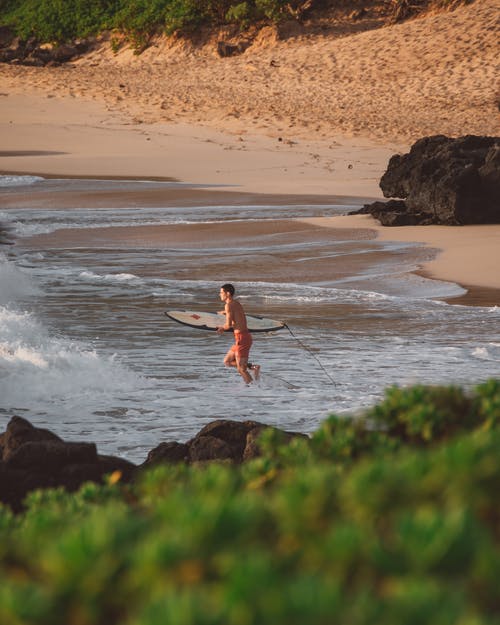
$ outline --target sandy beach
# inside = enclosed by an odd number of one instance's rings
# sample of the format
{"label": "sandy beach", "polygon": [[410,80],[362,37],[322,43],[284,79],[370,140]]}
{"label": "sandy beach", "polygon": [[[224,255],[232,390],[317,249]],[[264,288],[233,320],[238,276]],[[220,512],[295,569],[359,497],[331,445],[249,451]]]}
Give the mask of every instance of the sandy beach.
{"label": "sandy beach", "polygon": [[[406,151],[415,139],[430,134],[498,134],[498,0],[479,0],[458,10],[420,17],[403,23],[341,37],[293,37],[281,40],[268,28],[242,56],[221,59],[211,47],[193,48],[160,40],[138,58],[127,48],[114,55],[108,44],[96,52],[68,65],[44,68],[0,65],[0,131],[1,135],[0,172],[74,177],[131,178],[175,180],[192,186],[126,196],[132,205],[196,204],[202,198],[205,203],[329,203],[382,197],[378,182],[392,154]],[[499,303],[500,226],[380,228],[372,219],[362,216],[315,222],[316,227],[355,228],[386,240],[416,241],[435,251],[433,259],[422,262],[421,270],[430,277],[488,290],[488,302]],[[123,198],[117,190],[101,193],[18,194],[13,190],[0,194],[0,209],[27,206],[121,206]],[[141,236],[162,237],[160,231]]]}

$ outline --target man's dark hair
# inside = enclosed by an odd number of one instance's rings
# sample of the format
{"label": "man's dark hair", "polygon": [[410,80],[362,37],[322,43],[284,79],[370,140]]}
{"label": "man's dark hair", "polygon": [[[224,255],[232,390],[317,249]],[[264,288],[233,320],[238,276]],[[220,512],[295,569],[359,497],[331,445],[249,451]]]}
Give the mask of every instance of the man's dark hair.
{"label": "man's dark hair", "polygon": [[234,296],[235,290],[234,286],[228,282],[221,287],[223,291],[227,292],[228,293],[232,296]]}

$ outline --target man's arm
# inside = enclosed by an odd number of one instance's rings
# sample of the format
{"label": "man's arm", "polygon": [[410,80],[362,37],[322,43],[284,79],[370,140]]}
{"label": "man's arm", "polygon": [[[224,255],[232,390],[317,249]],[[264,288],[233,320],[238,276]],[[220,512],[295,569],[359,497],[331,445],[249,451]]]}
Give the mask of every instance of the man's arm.
{"label": "man's arm", "polygon": [[226,321],[224,325],[217,328],[217,333],[221,334],[222,333],[232,328],[234,324],[234,318],[233,307],[228,303],[226,303],[224,313],[226,316]]}

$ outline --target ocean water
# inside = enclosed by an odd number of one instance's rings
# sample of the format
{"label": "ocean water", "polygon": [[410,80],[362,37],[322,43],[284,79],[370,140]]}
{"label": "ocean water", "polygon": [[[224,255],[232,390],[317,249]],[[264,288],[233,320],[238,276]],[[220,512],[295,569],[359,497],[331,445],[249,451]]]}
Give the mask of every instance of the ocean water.
{"label": "ocean water", "polygon": [[[440,299],[464,292],[458,285],[428,280],[409,273],[414,267],[408,244],[374,241],[286,240],[274,235],[242,238],[234,242],[204,241],[203,246],[145,244],[130,246],[102,236],[108,227],[191,225],[343,214],[353,206],[202,206],[119,209],[11,209],[0,212],[0,221],[16,238],[16,245],[0,247],[0,431],[15,413],[70,440],[95,441],[100,453],[116,454],[139,463],[160,441],[186,441],[208,422],[216,418],[253,419],[290,430],[312,432],[330,414],[354,415],[381,399],[387,386],[420,383],[473,385],[500,374],[500,308],[450,305]],[[251,360],[262,364],[262,380],[248,388],[235,372],[221,365],[232,338],[185,327],[166,318],[165,310],[183,308],[215,311],[221,309],[218,293],[221,282],[233,281],[246,311],[286,321],[291,330],[255,335]],[[301,270],[308,262],[358,259],[368,252],[372,260],[354,274],[323,276],[317,282]],[[43,244],[33,235],[69,229],[99,230],[101,243],[89,245]],[[44,183],[39,177],[0,177],[0,187],[28,189]]]}

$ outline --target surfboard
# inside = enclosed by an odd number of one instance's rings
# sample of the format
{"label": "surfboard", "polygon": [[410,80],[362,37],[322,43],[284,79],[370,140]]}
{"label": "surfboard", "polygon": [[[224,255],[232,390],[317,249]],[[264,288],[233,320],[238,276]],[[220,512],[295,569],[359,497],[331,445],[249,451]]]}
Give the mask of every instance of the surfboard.
{"label": "surfboard", "polygon": [[[204,330],[215,331],[217,327],[224,325],[225,319],[224,315],[214,313],[183,310],[173,310],[164,312],[166,316],[175,321],[184,325]],[[266,332],[275,331],[285,328],[284,322],[271,319],[255,315],[246,314],[247,325],[250,332]]]}

